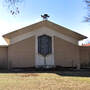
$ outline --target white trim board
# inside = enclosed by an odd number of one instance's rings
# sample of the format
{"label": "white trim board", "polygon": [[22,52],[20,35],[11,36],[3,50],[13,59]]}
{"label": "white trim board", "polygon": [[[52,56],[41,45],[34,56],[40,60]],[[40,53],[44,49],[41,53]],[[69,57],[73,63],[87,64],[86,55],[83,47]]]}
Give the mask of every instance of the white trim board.
{"label": "white trim board", "polygon": [[55,36],[69,42],[74,44],[78,45],[78,40],[69,36],[68,36],[56,31],[46,27],[42,27],[38,29],[28,33],[20,35],[21,36],[17,36],[13,38],[10,40],[10,44],[13,44],[28,38],[33,36],[45,34],[52,36]]}

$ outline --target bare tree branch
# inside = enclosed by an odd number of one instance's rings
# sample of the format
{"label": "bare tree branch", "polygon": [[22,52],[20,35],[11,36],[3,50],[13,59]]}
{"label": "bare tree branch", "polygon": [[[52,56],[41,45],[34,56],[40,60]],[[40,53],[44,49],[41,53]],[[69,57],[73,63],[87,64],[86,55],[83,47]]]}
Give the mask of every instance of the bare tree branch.
{"label": "bare tree branch", "polygon": [[84,0],[86,5],[87,10],[88,12],[86,17],[85,18],[85,22],[90,22],[90,0]]}
{"label": "bare tree branch", "polygon": [[16,15],[20,13],[19,6],[18,5],[24,0],[5,0],[5,2],[7,6],[10,10],[10,12],[12,15]]}

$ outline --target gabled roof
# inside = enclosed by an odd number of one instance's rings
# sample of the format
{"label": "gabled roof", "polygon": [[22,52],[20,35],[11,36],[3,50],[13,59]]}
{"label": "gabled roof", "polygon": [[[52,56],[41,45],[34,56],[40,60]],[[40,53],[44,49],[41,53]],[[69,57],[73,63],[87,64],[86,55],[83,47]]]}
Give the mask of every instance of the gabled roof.
{"label": "gabled roof", "polygon": [[25,27],[17,30],[13,32],[11,32],[7,34],[3,35],[3,37],[7,40],[20,35],[23,34],[24,34],[37,29],[41,27],[45,26],[52,29],[57,31],[61,33],[72,37],[78,40],[82,40],[88,38],[85,36],[80,34],[69,29],[62,26],[56,24],[50,21],[46,20],[42,21],[39,22]]}

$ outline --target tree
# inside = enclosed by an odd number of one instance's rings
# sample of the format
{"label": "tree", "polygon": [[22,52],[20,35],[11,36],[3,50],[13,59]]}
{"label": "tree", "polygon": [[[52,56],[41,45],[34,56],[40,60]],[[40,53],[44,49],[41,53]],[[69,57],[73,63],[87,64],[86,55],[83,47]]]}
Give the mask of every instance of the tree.
{"label": "tree", "polygon": [[10,9],[10,13],[13,15],[16,15],[20,13],[18,6],[19,4],[20,3],[24,0],[4,0],[4,1],[9,9]]}
{"label": "tree", "polygon": [[83,0],[85,1],[88,12],[86,18],[85,16],[85,21],[88,22],[90,22],[90,0]]}

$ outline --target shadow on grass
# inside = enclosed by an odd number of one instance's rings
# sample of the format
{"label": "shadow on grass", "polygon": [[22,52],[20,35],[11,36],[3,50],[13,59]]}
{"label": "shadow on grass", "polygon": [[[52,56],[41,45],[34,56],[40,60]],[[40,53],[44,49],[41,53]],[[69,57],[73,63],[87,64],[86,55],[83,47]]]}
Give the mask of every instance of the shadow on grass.
{"label": "shadow on grass", "polygon": [[90,77],[90,71],[84,70],[78,70],[80,71],[74,70],[76,71],[66,71],[60,72],[56,72],[57,75],[64,76],[77,77]]}
{"label": "shadow on grass", "polygon": [[[23,74],[27,74],[29,76],[29,74],[34,76],[38,76],[38,75],[36,75],[36,73],[53,73],[59,75],[59,76],[70,76],[70,77],[90,77],[90,69],[80,69],[80,70],[76,70],[75,68],[52,68],[52,69],[43,69],[43,68],[36,69],[36,68],[22,68],[22,69],[20,68],[18,69],[16,68],[15,69],[11,69],[11,70],[0,69],[0,73],[4,73],[7,74],[7,73],[14,73],[15,74],[15,73],[23,73]],[[35,74],[35,75],[34,75]]]}

